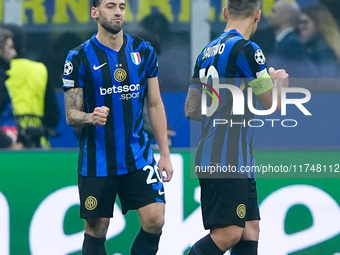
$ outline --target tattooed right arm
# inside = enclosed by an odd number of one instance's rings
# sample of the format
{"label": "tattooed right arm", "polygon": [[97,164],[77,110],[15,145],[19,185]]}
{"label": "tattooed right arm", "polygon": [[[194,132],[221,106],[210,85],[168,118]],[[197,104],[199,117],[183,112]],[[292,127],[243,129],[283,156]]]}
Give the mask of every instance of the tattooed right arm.
{"label": "tattooed right arm", "polygon": [[201,108],[201,93],[199,89],[190,87],[188,91],[188,92],[185,104],[185,114],[188,119],[199,121],[202,121]]}
{"label": "tattooed right arm", "polygon": [[86,113],[82,111],[83,105],[83,88],[73,88],[65,91],[65,102],[66,118],[68,125],[77,128],[81,128],[87,125],[91,124],[96,126],[101,125],[106,125],[107,119],[110,109],[106,106],[96,107],[92,113]]}
{"label": "tattooed right arm", "polygon": [[93,114],[91,113],[86,113],[82,111],[83,103],[83,89],[81,88],[73,88],[66,91],[64,96],[65,102],[66,119],[68,124],[69,125],[76,128],[81,128],[87,125],[92,124],[93,120]]}

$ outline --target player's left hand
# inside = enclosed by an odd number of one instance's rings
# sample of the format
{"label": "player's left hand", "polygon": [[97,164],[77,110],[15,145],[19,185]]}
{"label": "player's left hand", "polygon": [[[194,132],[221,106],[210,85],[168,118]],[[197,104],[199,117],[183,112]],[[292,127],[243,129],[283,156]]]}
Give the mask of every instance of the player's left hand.
{"label": "player's left hand", "polygon": [[162,178],[163,182],[169,182],[172,178],[173,172],[173,168],[170,160],[170,156],[161,156],[161,157],[158,163],[159,168]]}

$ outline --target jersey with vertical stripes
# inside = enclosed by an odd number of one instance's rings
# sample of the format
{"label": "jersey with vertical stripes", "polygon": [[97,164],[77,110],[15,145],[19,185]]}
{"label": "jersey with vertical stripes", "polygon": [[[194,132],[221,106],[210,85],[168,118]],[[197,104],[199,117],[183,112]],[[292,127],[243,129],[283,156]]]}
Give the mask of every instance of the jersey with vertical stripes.
{"label": "jersey with vertical stripes", "polygon": [[143,129],[143,120],[142,116],[144,101],[147,91],[147,78],[158,77],[158,64],[156,54],[152,46],[147,42],[124,33],[122,47],[118,52],[100,43],[95,35],[76,48],[70,51],[66,59],[64,69],[63,86],[64,90],[75,88],[83,88],[84,102],[83,112],[92,113],[96,107],[106,106],[110,109],[105,126],[88,125],[82,129],[79,142],[80,150],[78,164],[78,173],[83,176],[100,176],[121,175],[141,169],[153,161],[153,154],[147,134]]}
{"label": "jersey with vertical stripes", "polygon": [[[195,165],[202,167],[212,165],[228,166],[233,167],[240,173],[240,166],[255,166],[252,144],[253,140],[253,130],[248,124],[249,120],[253,119],[254,115],[249,110],[247,106],[247,92],[248,82],[254,79],[266,69],[264,56],[258,45],[251,41],[244,39],[242,35],[235,30],[231,30],[222,34],[206,46],[197,58],[196,65],[194,70],[193,79],[199,80],[206,79],[211,82],[211,87],[214,82],[234,85],[242,90],[244,97],[244,115],[232,115],[233,98],[229,89],[219,89],[219,94],[221,102],[216,110],[210,117],[204,116],[202,126],[202,133],[197,147]],[[229,121],[226,124],[214,126],[214,119],[221,119]],[[255,103],[255,96],[253,96],[253,106]],[[210,100],[207,104],[215,104]],[[249,173],[247,177],[253,177]],[[205,89],[209,91],[208,86]]]}

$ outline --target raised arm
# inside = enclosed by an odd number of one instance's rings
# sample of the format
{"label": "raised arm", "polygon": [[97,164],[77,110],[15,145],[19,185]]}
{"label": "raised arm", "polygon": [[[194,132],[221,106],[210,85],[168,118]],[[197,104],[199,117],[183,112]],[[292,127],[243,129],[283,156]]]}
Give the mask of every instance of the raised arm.
{"label": "raised arm", "polygon": [[109,108],[105,106],[100,107],[96,107],[92,113],[86,113],[82,111],[83,105],[83,88],[71,88],[66,91],[64,96],[65,106],[66,118],[68,125],[77,128],[81,128],[87,125],[105,125],[107,120],[107,116],[109,112]]}
{"label": "raised arm", "polygon": [[[276,70],[272,67],[270,67],[269,70],[269,75],[268,79],[271,78],[274,84],[273,88],[277,88],[277,106],[276,111],[278,111],[281,107],[281,88],[286,87],[288,87],[289,83],[289,76],[284,69],[280,69]],[[263,109],[267,109],[271,108],[273,99],[273,92],[272,94],[273,89],[270,90],[264,93],[260,94],[256,96]]]}
{"label": "raised arm", "polygon": [[173,169],[170,160],[170,152],[168,144],[167,129],[167,124],[164,106],[160,94],[159,85],[157,77],[153,77],[148,79],[148,86],[147,107],[150,124],[154,135],[160,150],[161,157],[158,163],[161,172],[166,172],[166,177],[163,177],[163,181],[170,181],[173,173]]}

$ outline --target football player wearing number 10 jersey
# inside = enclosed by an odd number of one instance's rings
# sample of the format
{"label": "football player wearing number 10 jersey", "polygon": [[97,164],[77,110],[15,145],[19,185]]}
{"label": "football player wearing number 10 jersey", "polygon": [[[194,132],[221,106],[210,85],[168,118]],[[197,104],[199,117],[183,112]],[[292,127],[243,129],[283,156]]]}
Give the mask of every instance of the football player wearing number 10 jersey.
{"label": "football player wearing number 10 jersey", "polygon": [[[65,62],[63,81],[63,87],[65,91],[65,104],[67,121],[70,126],[80,128],[81,132],[79,144],[80,148],[78,163],[78,183],[80,199],[80,216],[86,220],[85,235],[83,246],[83,255],[106,255],[105,242],[110,219],[113,215],[113,208],[117,194],[120,198],[123,215],[129,210],[137,210],[141,220],[141,228],[134,241],[130,251],[132,255],[138,255],[143,254],[152,255],[156,254],[164,221],[165,202],[163,181],[170,181],[173,172],[167,138],[166,118],[163,103],[160,96],[158,80],[158,66],[156,54],[152,46],[147,42],[135,37],[125,34],[122,29],[125,21],[126,0],[93,0],[91,15],[97,22],[99,32],[78,47],[70,51]],[[145,97],[148,101],[147,106],[151,125],[160,150],[160,161],[156,164],[147,134],[143,129],[143,120],[142,116]]]}
{"label": "football player wearing number 10 jersey", "polygon": [[[227,24],[223,33],[205,47],[197,59],[185,106],[186,116],[193,120],[198,120],[202,122],[202,133],[197,146],[195,161],[195,169],[198,174],[201,190],[201,203],[204,227],[210,230],[210,234],[195,243],[191,248],[188,255],[221,255],[231,248],[231,255],[257,255],[260,216],[258,205],[256,184],[253,173],[239,171],[246,168],[251,169],[255,164],[252,146],[253,137],[252,128],[247,122],[253,118],[253,113],[247,108],[248,97],[252,96],[254,106],[256,97],[264,109],[272,108],[272,102],[275,95],[280,107],[280,87],[288,86],[288,74],[283,70],[277,70],[270,68],[268,73],[266,68],[264,55],[259,46],[249,40],[256,30],[261,14],[260,5],[262,0],[227,0],[227,6],[223,11]],[[220,175],[205,174],[196,169],[225,169]],[[235,114],[237,106],[245,110],[242,114]],[[207,103],[207,93],[214,99]],[[273,93],[273,87],[277,87],[278,94]],[[248,88],[252,88],[252,94],[247,94]],[[216,125],[216,123],[223,123],[223,125]]]}

